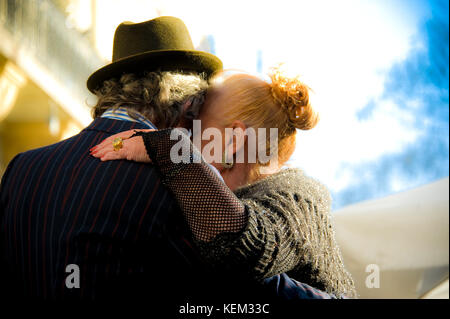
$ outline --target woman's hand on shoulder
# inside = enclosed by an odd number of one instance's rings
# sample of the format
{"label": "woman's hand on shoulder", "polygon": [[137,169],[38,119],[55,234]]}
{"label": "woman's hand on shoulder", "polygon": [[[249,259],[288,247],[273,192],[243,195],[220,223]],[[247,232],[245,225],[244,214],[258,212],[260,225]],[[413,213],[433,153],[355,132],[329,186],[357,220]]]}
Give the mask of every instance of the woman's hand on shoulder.
{"label": "woman's hand on shoulder", "polygon": [[137,132],[147,132],[156,131],[153,129],[141,129],[139,130],[132,130],[126,131],[110,136],[97,145],[90,149],[90,154],[95,157],[100,159],[101,161],[118,160],[122,159],[139,162],[148,163],[152,163],[147,153],[142,136],[137,136],[131,137]]}

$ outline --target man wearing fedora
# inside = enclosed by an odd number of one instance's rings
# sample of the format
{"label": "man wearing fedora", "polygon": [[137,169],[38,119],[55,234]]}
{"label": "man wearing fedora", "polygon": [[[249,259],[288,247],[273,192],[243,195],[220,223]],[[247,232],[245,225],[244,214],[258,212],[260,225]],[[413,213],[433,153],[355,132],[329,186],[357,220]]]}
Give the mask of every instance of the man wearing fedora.
{"label": "man wearing fedora", "polygon": [[171,194],[161,183],[156,168],[142,163],[127,161],[102,162],[88,155],[90,149],[108,136],[130,129],[163,128],[186,125],[197,115],[204,100],[208,77],[223,67],[221,62],[215,55],[194,50],[190,36],[183,22],[175,17],[160,17],[141,23],[121,23],[115,33],[112,63],[98,70],[90,76],[87,83],[89,90],[98,96],[98,101],[93,110],[94,121],[77,135],[56,144],[19,154],[10,163],[3,177],[0,192],[0,286],[6,289],[11,298],[66,299],[145,299],[155,303],[171,301],[176,303],[188,297],[203,301],[210,297],[222,298],[234,288],[234,295],[277,296],[286,299],[331,297],[310,287],[293,281],[284,274],[269,279],[261,286],[254,286],[231,274],[212,274],[203,267],[182,214]]}

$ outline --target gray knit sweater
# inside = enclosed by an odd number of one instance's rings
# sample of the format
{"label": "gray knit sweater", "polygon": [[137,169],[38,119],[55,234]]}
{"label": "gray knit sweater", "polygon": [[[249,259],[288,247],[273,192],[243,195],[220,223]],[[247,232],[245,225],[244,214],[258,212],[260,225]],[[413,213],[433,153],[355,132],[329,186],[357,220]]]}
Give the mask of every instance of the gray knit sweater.
{"label": "gray knit sweater", "polygon": [[[179,139],[170,139],[171,130],[163,130],[142,134],[147,151],[153,162],[159,166],[164,182],[174,194],[182,210],[204,259],[213,267],[221,270],[238,272],[258,280],[286,272],[294,279],[337,296],[356,297],[356,292],[352,278],[345,268],[335,237],[330,214],[331,199],[328,190],[318,182],[306,176],[299,169],[287,169],[251,184],[237,189],[233,194],[204,161],[192,160],[201,158],[200,152],[194,147],[186,135],[177,132]],[[175,163],[169,156],[171,148],[176,144],[181,148],[186,146],[190,153],[188,162]]]}
{"label": "gray knit sweater", "polygon": [[239,188],[235,193],[250,211],[248,224],[246,229],[235,243],[242,255],[249,256],[251,252],[259,249],[261,255],[254,269],[255,275],[268,277],[285,271],[292,277],[299,281],[336,295],[345,295],[349,297],[357,297],[353,281],[350,274],[345,270],[340,251],[336,241],[330,213],[331,200],[328,190],[321,184],[313,179],[306,176],[298,169],[287,169],[247,186]]}

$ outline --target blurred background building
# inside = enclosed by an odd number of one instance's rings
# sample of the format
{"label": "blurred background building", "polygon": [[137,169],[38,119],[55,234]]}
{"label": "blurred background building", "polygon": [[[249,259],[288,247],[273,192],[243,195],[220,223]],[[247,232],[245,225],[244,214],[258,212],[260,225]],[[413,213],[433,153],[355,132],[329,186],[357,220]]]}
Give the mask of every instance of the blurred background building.
{"label": "blurred background building", "polygon": [[[19,152],[53,143],[75,134],[91,120],[89,108],[86,102],[89,93],[85,87],[86,79],[91,72],[105,63],[96,50],[93,44],[95,39],[92,27],[95,23],[95,1],[66,1],[32,0],[28,1],[0,0],[0,174],[4,171],[6,164]],[[87,6],[82,18],[75,14],[77,6]]]}

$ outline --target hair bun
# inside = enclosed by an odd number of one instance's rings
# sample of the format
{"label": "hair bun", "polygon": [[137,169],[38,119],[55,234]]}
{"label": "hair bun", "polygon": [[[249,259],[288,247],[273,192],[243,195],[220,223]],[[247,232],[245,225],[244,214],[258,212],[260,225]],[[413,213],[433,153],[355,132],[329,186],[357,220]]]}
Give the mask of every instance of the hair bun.
{"label": "hair bun", "polygon": [[303,83],[298,77],[288,77],[284,75],[279,67],[275,67],[269,75],[271,79],[271,93],[276,103],[288,113],[288,124],[293,128],[297,128],[303,130],[308,130],[314,128],[319,119],[318,114],[313,109],[309,101],[309,92],[310,88]]}

